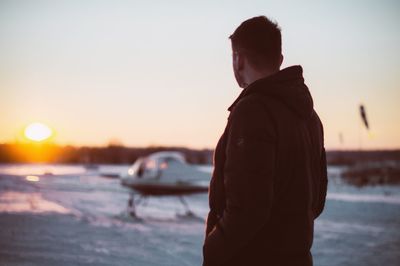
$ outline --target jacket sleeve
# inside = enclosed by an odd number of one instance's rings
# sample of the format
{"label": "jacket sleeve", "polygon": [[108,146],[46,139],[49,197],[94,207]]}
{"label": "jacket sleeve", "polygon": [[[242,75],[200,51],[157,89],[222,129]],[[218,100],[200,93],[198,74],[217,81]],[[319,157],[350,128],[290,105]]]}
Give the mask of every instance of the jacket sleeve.
{"label": "jacket sleeve", "polygon": [[322,145],[322,149],[320,161],[320,178],[319,183],[320,185],[319,190],[318,205],[316,211],[315,217],[313,218],[317,218],[322,212],[324,208],[326,199],[328,182],[327,169],[327,165],[326,152],[324,146],[324,133],[322,123],[320,123],[321,133]]}
{"label": "jacket sleeve", "polygon": [[210,210],[207,217],[206,224],[205,236],[207,236],[211,231],[214,227],[218,220],[217,216],[214,212],[213,210]]}
{"label": "jacket sleeve", "polygon": [[203,247],[204,265],[221,265],[232,259],[235,253],[245,246],[259,231],[268,220],[273,198],[273,181],[275,166],[275,131],[272,123],[263,107],[258,102],[244,99],[237,104],[230,117],[231,125],[228,135],[226,154],[226,161],[224,169],[224,184],[226,196],[226,207],[221,218],[207,236]]}

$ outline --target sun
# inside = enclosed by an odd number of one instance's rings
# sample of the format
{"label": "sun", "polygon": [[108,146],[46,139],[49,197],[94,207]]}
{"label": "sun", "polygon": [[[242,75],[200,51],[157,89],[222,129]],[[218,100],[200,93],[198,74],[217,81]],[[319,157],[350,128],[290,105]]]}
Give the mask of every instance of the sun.
{"label": "sun", "polygon": [[24,134],[26,138],[32,141],[39,142],[49,139],[53,134],[53,130],[51,128],[44,124],[40,123],[30,123],[25,129]]}

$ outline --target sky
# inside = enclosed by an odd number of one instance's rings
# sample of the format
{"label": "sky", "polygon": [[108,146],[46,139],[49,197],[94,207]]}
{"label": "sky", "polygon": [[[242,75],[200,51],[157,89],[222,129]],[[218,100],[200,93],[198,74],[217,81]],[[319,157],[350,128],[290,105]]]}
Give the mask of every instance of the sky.
{"label": "sky", "polygon": [[[18,1],[0,1],[0,143],[12,142],[20,138],[22,130],[32,122],[44,122],[56,132],[53,141],[60,144],[101,146],[116,141],[128,146],[171,145],[198,148],[214,148],[226,124],[228,113],[227,108],[240,93],[232,72],[231,55],[229,36],[241,22],[254,16],[263,15],[277,21],[282,30],[284,62],[282,66],[302,65],[306,82],[314,99],[314,106],[324,125],[326,149],[389,149],[400,148],[400,51],[400,2],[396,1],[208,1]],[[359,111],[360,102],[365,105],[371,128],[370,133],[362,127]],[[344,137],[340,142],[339,133]]]}

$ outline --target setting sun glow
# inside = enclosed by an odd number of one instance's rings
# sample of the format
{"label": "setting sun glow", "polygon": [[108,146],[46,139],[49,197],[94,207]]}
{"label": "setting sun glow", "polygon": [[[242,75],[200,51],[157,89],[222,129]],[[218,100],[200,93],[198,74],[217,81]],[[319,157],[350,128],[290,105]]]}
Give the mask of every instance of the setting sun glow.
{"label": "setting sun glow", "polygon": [[41,123],[32,123],[25,128],[24,134],[27,139],[38,142],[43,141],[51,137],[53,133],[52,129],[45,125]]}

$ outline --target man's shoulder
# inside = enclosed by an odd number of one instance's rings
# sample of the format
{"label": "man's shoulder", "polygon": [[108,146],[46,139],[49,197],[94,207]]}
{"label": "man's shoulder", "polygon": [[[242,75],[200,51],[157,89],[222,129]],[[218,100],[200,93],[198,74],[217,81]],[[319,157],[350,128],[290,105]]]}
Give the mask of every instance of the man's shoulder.
{"label": "man's shoulder", "polygon": [[247,95],[238,101],[234,107],[232,111],[232,115],[246,115],[251,114],[255,115],[261,112],[265,112],[264,104],[263,103],[259,98],[254,96],[255,95]]}
{"label": "man's shoulder", "polygon": [[275,124],[276,116],[276,109],[282,108],[278,104],[274,103],[275,99],[270,99],[262,95],[256,94],[250,94],[240,99],[232,110],[230,116],[230,120],[243,119],[248,119],[252,121],[256,121],[264,123],[271,124],[271,123]]}
{"label": "man's shoulder", "polygon": [[240,131],[252,132],[258,134],[264,134],[270,138],[276,135],[276,124],[274,120],[268,111],[263,101],[258,98],[251,95],[247,95],[249,96],[244,97],[239,101],[237,103],[233,109],[229,117],[230,125],[235,125],[236,130],[240,129]]}

